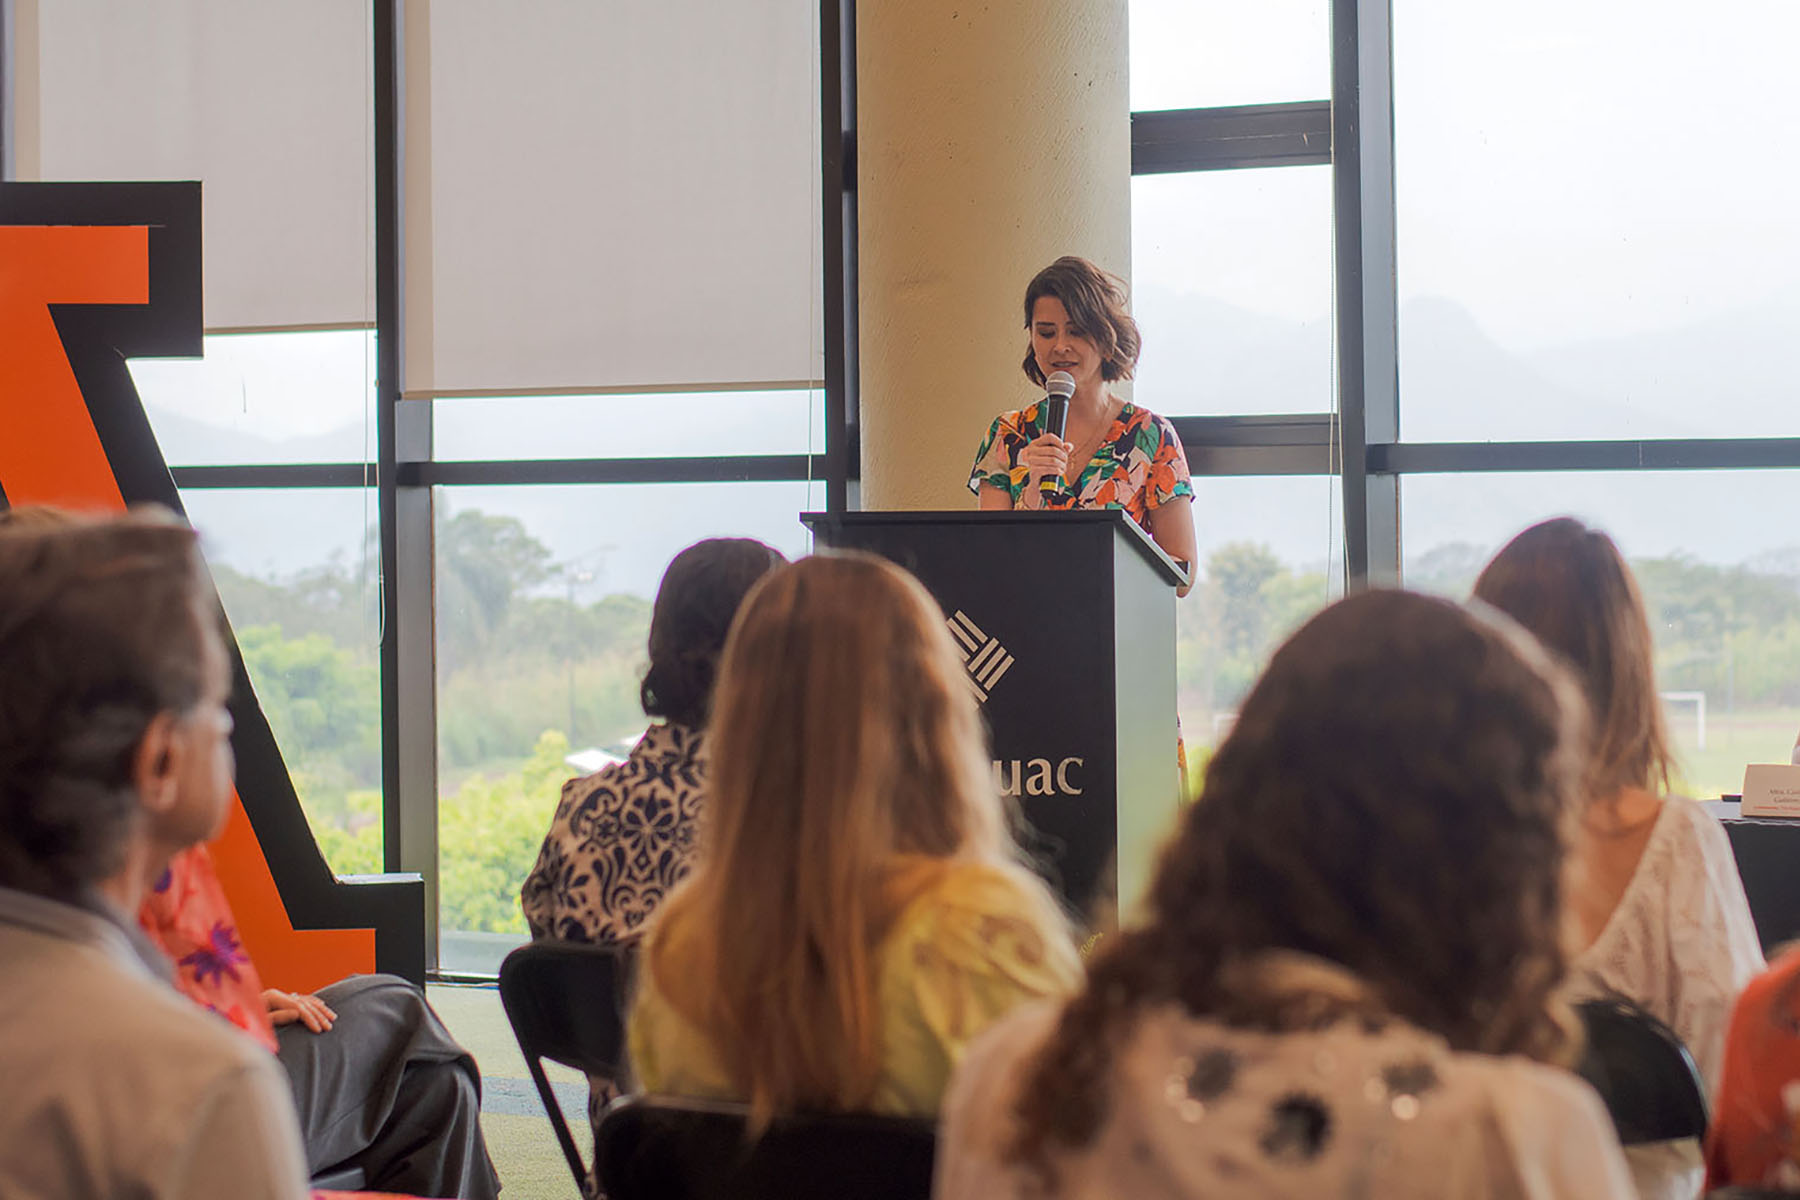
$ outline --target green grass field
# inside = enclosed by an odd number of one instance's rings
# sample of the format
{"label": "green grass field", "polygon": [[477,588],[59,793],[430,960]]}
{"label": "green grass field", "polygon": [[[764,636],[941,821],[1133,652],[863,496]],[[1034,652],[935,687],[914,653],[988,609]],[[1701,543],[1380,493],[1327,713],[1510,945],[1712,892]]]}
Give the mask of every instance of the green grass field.
{"label": "green grass field", "polygon": [[[1707,713],[1705,747],[1700,748],[1695,706],[1678,702],[1667,707],[1667,721],[1678,763],[1677,791],[1701,800],[1740,792],[1745,766],[1755,763],[1784,763],[1789,762],[1796,736],[1800,731],[1800,708],[1741,709],[1731,714],[1710,706]],[[1229,726],[1228,716],[1215,722],[1213,714],[1195,705],[1180,715],[1196,787],[1199,781],[1198,775],[1211,750]]]}
{"label": "green grass field", "polygon": [[1754,763],[1788,763],[1800,725],[1800,708],[1748,710],[1729,713],[1708,709],[1705,749],[1699,747],[1696,714],[1690,705],[1675,704],[1668,708],[1668,722],[1681,772],[1678,789],[1695,798],[1708,799],[1740,792],[1745,766]]}

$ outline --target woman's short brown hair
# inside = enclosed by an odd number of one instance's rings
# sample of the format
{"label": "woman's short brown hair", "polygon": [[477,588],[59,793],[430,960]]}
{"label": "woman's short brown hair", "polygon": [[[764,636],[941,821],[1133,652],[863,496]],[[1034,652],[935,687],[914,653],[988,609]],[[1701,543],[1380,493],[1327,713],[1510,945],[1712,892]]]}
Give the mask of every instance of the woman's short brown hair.
{"label": "woman's short brown hair", "polygon": [[704,540],[678,553],[665,572],[654,603],[648,642],[649,666],[640,688],[640,699],[646,714],[697,729],[707,725],[718,662],[732,623],[744,597],[764,575],[787,562],[781,553],[761,542],[741,537]]}
{"label": "woman's short brown hair", "polygon": [[0,522],[0,885],[43,895],[73,896],[117,871],[139,812],[132,776],[133,753],[157,714],[187,712],[202,700],[207,682],[207,639],[218,637],[215,610],[193,532],[165,515],[139,513],[101,518],[23,510]]}
{"label": "woman's short brown hair", "polygon": [[1528,528],[1502,549],[1480,574],[1473,595],[1510,615],[1575,670],[1588,700],[1595,734],[1585,787],[1590,800],[1610,799],[1627,786],[1667,791],[1674,770],[1654,673],[1653,645],[1643,600],[1630,569],[1610,536],[1571,518],[1556,518]]}
{"label": "woman's short brown hair", "polygon": [[[1023,304],[1025,328],[1031,328],[1035,303],[1046,295],[1060,300],[1076,328],[1093,342],[1102,358],[1102,378],[1107,381],[1132,378],[1141,350],[1141,336],[1137,325],[1126,309],[1126,292],[1123,280],[1081,257],[1063,256],[1036,274],[1027,286]],[[1047,382],[1028,340],[1023,366],[1025,374],[1040,388]]]}

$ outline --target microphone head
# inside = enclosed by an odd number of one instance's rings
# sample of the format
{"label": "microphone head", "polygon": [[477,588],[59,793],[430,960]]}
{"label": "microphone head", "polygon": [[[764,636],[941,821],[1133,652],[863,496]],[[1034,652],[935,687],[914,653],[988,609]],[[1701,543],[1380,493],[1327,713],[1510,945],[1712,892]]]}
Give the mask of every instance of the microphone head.
{"label": "microphone head", "polygon": [[1048,376],[1045,386],[1047,394],[1067,399],[1072,398],[1076,390],[1075,382],[1070,374],[1064,371],[1055,371]]}

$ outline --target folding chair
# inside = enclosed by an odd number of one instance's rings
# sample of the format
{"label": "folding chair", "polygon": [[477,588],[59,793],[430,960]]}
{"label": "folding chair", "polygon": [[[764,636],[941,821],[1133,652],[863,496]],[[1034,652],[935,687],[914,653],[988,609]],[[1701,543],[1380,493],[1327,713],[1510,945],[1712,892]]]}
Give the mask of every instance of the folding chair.
{"label": "folding chair", "polygon": [[1621,1144],[1628,1145],[1704,1136],[1709,1120],[1703,1084],[1693,1059],[1676,1034],[1667,1025],[1622,996],[1584,1001],[1576,1006],[1586,1034],[1586,1047],[1576,1071],[1596,1089],[1610,1114]]}
{"label": "folding chair", "polygon": [[583,1196],[589,1192],[588,1172],[540,1061],[546,1058],[589,1074],[621,1079],[625,1073],[625,1004],[634,952],[614,946],[540,940],[512,951],[501,965],[499,988],[503,1005],[559,1144]]}
{"label": "folding chair", "polygon": [[748,1138],[744,1105],[657,1097],[624,1097],[609,1105],[596,1132],[597,1178],[608,1200],[929,1200],[935,1154],[935,1122],[926,1119],[847,1114],[779,1118],[756,1140]]}

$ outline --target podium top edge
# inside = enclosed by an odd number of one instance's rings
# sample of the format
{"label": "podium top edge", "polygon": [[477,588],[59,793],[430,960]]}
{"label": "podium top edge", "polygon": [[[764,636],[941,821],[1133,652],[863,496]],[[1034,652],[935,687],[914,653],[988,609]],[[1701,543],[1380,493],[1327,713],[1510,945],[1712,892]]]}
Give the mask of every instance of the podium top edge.
{"label": "podium top edge", "polygon": [[958,510],[863,511],[838,513],[812,512],[800,514],[800,522],[813,532],[841,527],[866,526],[900,526],[926,523],[937,525],[963,525],[1028,524],[1046,522],[1113,526],[1119,528],[1146,559],[1149,565],[1172,586],[1183,586],[1190,582],[1192,571],[1167,554],[1142,527],[1122,509],[1080,509],[1045,511],[993,510]]}

